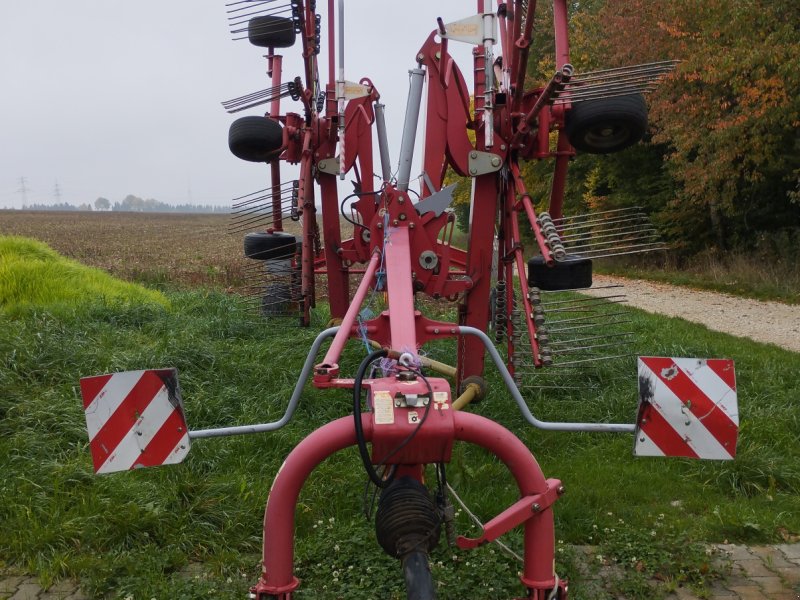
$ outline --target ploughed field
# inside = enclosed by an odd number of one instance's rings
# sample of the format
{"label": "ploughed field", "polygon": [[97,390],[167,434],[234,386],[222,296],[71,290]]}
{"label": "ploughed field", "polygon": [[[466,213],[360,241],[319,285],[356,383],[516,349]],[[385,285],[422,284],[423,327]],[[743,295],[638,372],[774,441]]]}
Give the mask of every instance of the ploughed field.
{"label": "ploughed field", "polygon": [[[169,284],[180,286],[200,286],[235,290],[244,287],[248,260],[243,257],[242,242],[244,232],[230,233],[230,216],[223,214],[182,214],[106,212],[0,211],[0,235],[21,235],[45,242],[58,252],[85,264],[101,268],[120,278],[152,285]],[[296,224],[288,220],[286,227],[290,231]]]}

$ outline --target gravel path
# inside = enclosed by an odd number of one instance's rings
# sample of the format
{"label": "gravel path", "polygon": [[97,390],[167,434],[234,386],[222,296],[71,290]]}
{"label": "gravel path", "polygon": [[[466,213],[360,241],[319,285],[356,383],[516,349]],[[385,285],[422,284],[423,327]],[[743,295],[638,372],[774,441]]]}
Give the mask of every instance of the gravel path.
{"label": "gravel path", "polygon": [[[791,351],[800,352],[800,305],[790,305],[742,298],[715,292],[698,290],[661,283],[602,275],[594,275],[594,286],[623,285],[629,305],[654,313],[677,317],[705,325],[710,329],[761,342],[770,343]],[[605,291],[597,289],[584,292],[589,294],[600,295]]]}

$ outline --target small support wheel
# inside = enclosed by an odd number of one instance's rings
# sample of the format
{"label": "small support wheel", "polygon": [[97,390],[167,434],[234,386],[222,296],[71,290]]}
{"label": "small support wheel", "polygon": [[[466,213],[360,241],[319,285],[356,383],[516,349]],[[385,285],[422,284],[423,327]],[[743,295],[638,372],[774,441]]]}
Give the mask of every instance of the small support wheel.
{"label": "small support wheel", "polygon": [[245,257],[257,260],[270,260],[291,259],[294,255],[296,251],[297,238],[290,234],[282,232],[253,232],[247,234],[244,239],[244,253]]}
{"label": "small support wheel", "polygon": [[253,17],[249,22],[248,27],[248,38],[251,44],[259,47],[286,48],[293,46],[296,39],[296,34],[293,19],[271,15]]}
{"label": "small support wheel", "polygon": [[594,154],[608,154],[620,151],[636,143],[642,139],[646,130],[648,121],[646,104],[642,93],[623,96],[584,101],[575,103],[566,115],[565,131],[571,144],[579,151]]}
{"label": "small support wheel", "polygon": [[283,146],[283,129],[277,121],[269,118],[256,116],[246,116],[238,119],[231,124],[228,138],[229,148],[236,157],[251,162],[269,162],[278,158]]}

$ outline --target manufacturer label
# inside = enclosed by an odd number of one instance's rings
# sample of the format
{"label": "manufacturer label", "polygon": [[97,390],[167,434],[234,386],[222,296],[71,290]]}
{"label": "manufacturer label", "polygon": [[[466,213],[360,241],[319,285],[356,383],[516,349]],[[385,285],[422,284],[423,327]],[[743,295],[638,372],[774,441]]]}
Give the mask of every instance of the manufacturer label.
{"label": "manufacturer label", "polygon": [[386,391],[376,391],[373,396],[374,418],[375,425],[385,425],[394,423],[394,402],[390,393]]}

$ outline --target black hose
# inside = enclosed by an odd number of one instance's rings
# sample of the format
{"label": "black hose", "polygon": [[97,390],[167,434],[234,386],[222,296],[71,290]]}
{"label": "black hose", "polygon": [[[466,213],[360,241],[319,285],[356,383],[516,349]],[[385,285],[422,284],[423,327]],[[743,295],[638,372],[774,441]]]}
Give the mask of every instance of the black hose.
{"label": "black hose", "polygon": [[436,596],[435,590],[435,586],[429,566],[427,553],[420,551],[416,551],[408,554],[402,558],[402,564],[406,586],[407,596],[407,600],[435,600]]}
{"label": "black hose", "polygon": [[379,488],[386,488],[392,479],[385,480],[381,477],[373,466],[367,447],[362,425],[361,398],[362,382],[370,365],[376,360],[388,356],[388,351],[384,349],[380,349],[371,353],[361,362],[355,376],[354,385],[354,400],[353,405],[355,430],[359,452],[366,471],[371,481]]}

